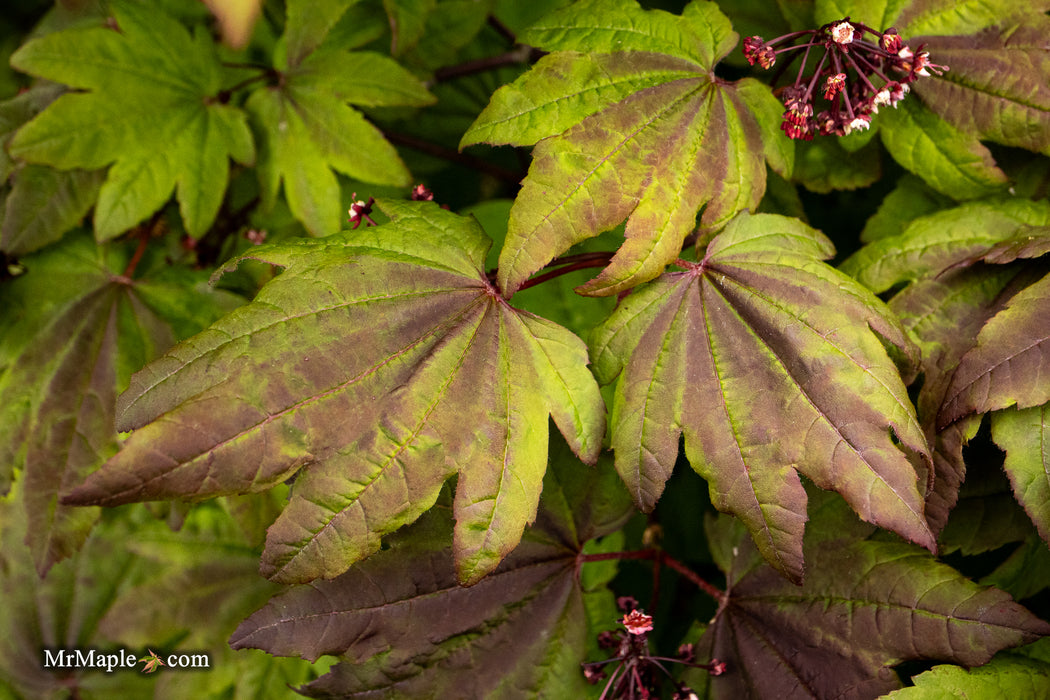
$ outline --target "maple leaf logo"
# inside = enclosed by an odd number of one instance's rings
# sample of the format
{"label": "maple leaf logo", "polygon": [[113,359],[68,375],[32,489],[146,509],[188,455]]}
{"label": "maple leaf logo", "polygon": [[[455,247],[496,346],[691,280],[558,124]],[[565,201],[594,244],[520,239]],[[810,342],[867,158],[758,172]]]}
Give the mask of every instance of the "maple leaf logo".
{"label": "maple leaf logo", "polygon": [[140,658],[138,661],[145,664],[142,670],[143,673],[152,673],[158,669],[158,667],[165,665],[163,661],[159,658],[153,650],[149,650],[149,656]]}

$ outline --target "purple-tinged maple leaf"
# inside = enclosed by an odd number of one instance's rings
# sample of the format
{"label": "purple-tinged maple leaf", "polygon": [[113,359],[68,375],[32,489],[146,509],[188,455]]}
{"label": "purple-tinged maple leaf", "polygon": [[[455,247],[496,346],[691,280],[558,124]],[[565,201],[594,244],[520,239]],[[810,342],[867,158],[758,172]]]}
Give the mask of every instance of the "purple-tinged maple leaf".
{"label": "purple-tinged maple leaf", "polygon": [[693,2],[680,17],[614,0],[585,0],[545,17],[530,28],[522,40],[552,52],[516,82],[494,93],[491,103],[465,135],[461,144],[535,144],[533,164],[511,211],[508,234],[499,262],[499,287],[510,296],[532,274],[569,247],[626,221],[626,241],[608,267],[596,278],[579,289],[584,294],[611,295],[656,276],[678,256],[684,239],[695,228],[698,211],[703,207],[701,226],[715,230],[744,208],[756,208],[765,188],[766,162],[783,175],[790,171],[794,151],[778,132],[780,105],[767,87],[752,79],[731,83],[714,76],[716,62],[731,51],[739,39],[714,2]]}
{"label": "purple-tinged maple leaf", "polygon": [[170,498],[198,499],[267,489],[299,471],[288,506],[269,531],[261,570],[274,581],[294,582],[333,577],[380,547],[380,537],[412,521],[432,506],[444,481],[457,473],[455,545],[458,571],[463,582],[476,582],[512,550],[535,513],[546,462],[549,416],[584,461],[596,460],[604,431],[604,405],[587,364],[586,345],[563,327],[511,307],[489,283],[482,268],[489,242],[475,222],[444,211],[432,202],[382,204],[395,223],[327,238],[253,249],[247,256],[287,268],[250,303],[137,373],[119,405],[121,428],[137,428],[119,453],[66,497],[65,503],[109,504]]}
{"label": "purple-tinged maple leaf", "polygon": [[799,474],[843,495],[861,516],[932,550],[934,541],[923,514],[923,492],[931,465],[927,445],[896,366],[890,361],[876,333],[905,351],[912,349],[902,329],[880,300],[820,260],[834,253],[825,236],[795,220],[769,215],[741,215],[710,242],[702,261],[681,272],[668,273],[633,292],[595,332],[591,343],[597,376],[604,384],[619,376],[612,411],[612,439],[617,468],[640,508],[653,508],[676,461],[680,436],[684,435],[686,455],[695,470],[709,482],[713,505],[744,520],[761,553],[777,570],[797,581],[803,575],[802,536],[806,515],[806,497]]}
{"label": "purple-tinged maple leaf", "polygon": [[[723,524],[708,528],[709,537],[731,538],[733,557],[721,562],[727,576],[727,597],[696,648],[699,656],[710,655],[726,662],[726,673],[708,678],[711,698],[773,697],[798,698],[855,696],[876,697],[901,685],[891,667],[905,660],[940,660],[973,667],[987,662],[997,651],[1033,641],[1050,633],[1050,624],[1037,618],[999,589],[976,584],[914,545],[871,537],[875,529],[858,521],[841,500],[830,494],[813,493],[811,519],[806,536],[806,557],[812,568],[803,586],[795,586],[767,565],[753,566],[755,554],[741,527]],[[694,688],[703,685],[697,671],[685,676]],[[725,550],[727,541],[711,547]]]}

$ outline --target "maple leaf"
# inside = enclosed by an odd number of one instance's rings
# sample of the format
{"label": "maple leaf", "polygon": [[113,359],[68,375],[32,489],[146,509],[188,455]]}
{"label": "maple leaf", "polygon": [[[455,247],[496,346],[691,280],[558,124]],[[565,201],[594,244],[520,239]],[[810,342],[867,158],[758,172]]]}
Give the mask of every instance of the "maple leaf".
{"label": "maple leaf", "polygon": [[633,292],[595,332],[591,342],[596,374],[602,384],[619,376],[612,411],[612,440],[617,466],[639,508],[652,509],[676,461],[680,436],[684,434],[686,455],[695,470],[709,482],[712,504],[743,519],[762,553],[777,570],[796,580],[803,578],[802,535],[806,514],[806,496],[798,473],[843,495],[862,517],[932,549],[934,542],[926,523],[917,472],[925,479],[929,465],[928,448],[900,376],[873,330],[904,351],[911,347],[902,329],[880,300],[820,260],[834,254],[825,236],[794,219],[770,215],[741,215],[712,240],[702,261],[683,272],[668,273]]}
{"label": "maple leaf", "polygon": [[85,235],[69,237],[60,245],[23,258],[28,273],[0,287],[0,303],[6,311],[0,326],[0,425],[8,438],[0,446],[0,489],[6,493],[15,470],[22,470],[24,506],[30,519],[28,540],[40,572],[77,550],[97,518],[98,511],[58,505],[58,493],[77,484],[117,450],[114,403],[133,370],[170,347],[179,335],[189,335],[232,307],[230,296],[192,289],[203,277],[185,270],[151,271],[149,257],[139,264],[148,270],[143,278],[132,280],[124,276],[134,247],[122,243],[99,247]]}
{"label": "maple leaf", "polygon": [[612,0],[585,0],[543,18],[521,40],[551,52],[516,82],[495,92],[490,104],[464,136],[460,147],[479,142],[522,145],[536,143],[529,173],[511,211],[508,236],[499,260],[499,285],[509,297],[534,272],[574,244],[608,230],[627,218],[626,241],[610,264],[597,278],[579,288],[582,294],[610,295],[655,277],[678,256],[684,239],[695,227],[698,210],[705,206],[700,225],[716,230],[740,210],[756,207],[765,189],[765,160],[781,175],[791,170],[793,146],[778,137],[781,107],[768,88],[749,78],[732,84],[715,77],[714,65],[736,45],[738,36],[713,2],[692,2],[680,17]]}
{"label": "maple leaf", "polygon": [[1050,662],[1011,653],[998,656],[989,663],[979,667],[970,669],[952,665],[939,665],[912,678],[914,686],[896,690],[884,696],[887,700],[938,700],[951,697],[994,700],[1006,697],[1041,699],[1050,698]]}
{"label": "maple leaf", "polygon": [[[104,178],[104,171],[68,170],[64,171],[17,161],[8,155],[6,149],[0,149],[0,181],[7,181],[11,187],[0,209],[0,249],[12,255],[24,255],[55,241],[79,223],[95,201]],[[0,143],[5,143],[27,122],[50,104],[62,91],[61,87],[48,83],[42,83],[0,104]]]}
{"label": "maple leaf", "polygon": [[288,589],[242,623],[229,641],[233,649],[260,648],[277,655],[295,655],[312,660],[326,654],[338,655],[341,661],[329,674],[299,690],[310,696],[325,697],[369,693],[403,696],[497,697],[518,695],[524,687],[543,697],[566,697],[587,691],[578,663],[585,653],[587,624],[581,591],[574,573],[576,558],[586,541],[618,529],[633,510],[611,463],[600,462],[598,468],[586,468],[565,449],[556,449],[546,476],[536,524],[527,531],[520,545],[492,574],[468,589],[457,585],[452,554],[448,545],[453,520],[446,499],[407,528],[389,537],[389,547],[334,579]]}
{"label": "maple leaf", "polygon": [[144,663],[144,666],[142,670],[143,673],[152,673],[158,669],[158,668],[166,665],[156,654],[153,650],[148,650],[150,655],[139,659],[139,663]]}
{"label": "maple leaf", "polygon": [[[717,615],[697,645],[698,655],[726,661],[727,673],[706,678],[712,697],[838,697],[846,693],[871,698],[900,686],[899,680],[889,667],[910,659],[942,660],[974,667],[988,661],[996,651],[1030,642],[1050,633],[1050,624],[1040,620],[1000,590],[974,583],[914,545],[871,537],[874,529],[859,522],[840,499],[830,494],[813,493],[806,537],[806,559],[813,565],[802,587],[792,584],[767,565],[754,566],[755,552],[738,524],[732,558],[720,563],[727,576],[727,590]],[[710,529],[709,535],[731,531],[732,524]],[[687,678],[695,688],[704,682]]]}
{"label": "maple leaf", "polygon": [[74,168],[95,169],[110,166],[92,217],[99,241],[118,236],[163,206],[175,189],[187,232],[199,237],[212,225],[221,204],[229,175],[229,159],[249,165],[255,160],[254,146],[244,112],[217,99],[224,73],[211,40],[203,33],[193,37],[177,20],[137,2],[128,0],[111,3],[119,31],[107,26],[92,26],[50,34],[28,42],[11,57],[17,69],[79,89],[63,95],[17,133],[9,148],[13,156],[62,169]]}
{"label": "maple leaf", "polygon": [[513,309],[489,284],[482,267],[489,242],[476,223],[441,210],[435,203],[381,202],[393,225],[253,250],[249,256],[287,268],[250,303],[137,373],[120,403],[121,428],[138,428],[117,455],[65,498],[67,503],[110,504],[178,497],[190,499],[267,489],[310,464],[297,480],[288,506],[269,531],[262,569],[272,579],[285,583],[334,576],[378,548],[380,536],[412,521],[432,506],[444,481],[458,472],[455,507],[457,569],[463,582],[477,581],[513,549],[535,511],[547,458],[548,414],[584,461],[595,461],[604,431],[604,405],[587,363],[586,345],[570,332],[539,317]]}
{"label": "maple leaf", "polygon": [[943,428],[968,415],[1014,406],[1028,408],[1050,402],[1050,274],[1017,293],[1004,307],[982,327],[975,345],[960,360],[945,394],[945,399],[938,416],[938,427]]}
{"label": "maple leaf", "polygon": [[1023,410],[1016,409],[997,412],[992,416],[992,432],[994,440],[1007,453],[1004,468],[1010,479],[1014,494],[1034,523],[1044,541],[1050,542],[1050,452],[1046,446],[1050,444],[1050,403]]}
{"label": "maple leaf", "polygon": [[[877,293],[906,282],[907,285],[888,302],[922,350],[923,383],[918,398],[918,414],[934,453],[934,482],[928,497],[927,514],[935,533],[943,526],[956,500],[965,472],[961,448],[976,431],[981,413],[1019,403],[1023,407],[1036,406],[1050,400],[1040,352],[1046,325],[1038,319],[1045,311],[1045,268],[1038,259],[1050,244],[1050,205],[1018,199],[994,200],[968,204],[916,219],[900,234],[879,239],[844,261],[842,268]],[[1029,508],[1040,498],[1015,489],[1018,500]],[[1010,474],[1017,483],[1032,483],[1018,474]]]}
{"label": "maple leaf", "polygon": [[256,125],[260,141],[259,176],[266,205],[273,206],[281,181],[292,213],[316,236],[340,230],[340,189],[332,169],[366,182],[403,186],[410,184],[410,175],[394,148],[354,105],[369,107],[396,105],[421,106],[433,103],[434,98],[417,78],[388,57],[372,52],[330,48],[315,50],[348,3],[336,3],[322,22],[309,11],[313,4],[302,1],[289,3],[285,48],[274,57],[280,77],[278,84],[252,92],[246,105]]}

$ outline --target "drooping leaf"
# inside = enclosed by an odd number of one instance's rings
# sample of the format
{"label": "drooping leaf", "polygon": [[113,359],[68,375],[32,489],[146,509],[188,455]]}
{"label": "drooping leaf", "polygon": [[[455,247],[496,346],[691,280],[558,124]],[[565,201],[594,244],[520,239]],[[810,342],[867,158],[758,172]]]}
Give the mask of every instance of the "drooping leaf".
{"label": "drooping leaf", "polygon": [[546,17],[531,28],[522,40],[553,52],[516,82],[499,90],[460,143],[461,147],[478,142],[534,144],[533,162],[511,214],[508,237],[500,256],[499,283],[505,294],[512,295],[530,275],[569,247],[627,220],[626,241],[607,269],[580,289],[585,294],[610,295],[655,277],[678,256],[685,236],[695,228],[698,210],[705,205],[700,225],[715,230],[744,208],[756,208],[765,187],[765,161],[782,174],[790,172],[793,150],[775,136],[781,107],[767,88],[749,78],[732,84],[715,78],[714,65],[737,44],[737,34],[712,2],[692,2],[680,17],[612,0],[585,0]]}
{"label": "drooping leaf", "polygon": [[1005,242],[1015,243],[1050,238],[1050,203],[1011,198],[968,204],[917,219],[899,235],[880,239],[866,246],[845,261],[839,268],[876,293],[884,291],[899,283],[937,274],[951,267],[971,264],[981,259],[996,246]]}
{"label": "drooping leaf", "polygon": [[137,428],[120,453],[67,497],[67,502],[110,504],[177,497],[189,499],[267,489],[310,464],[298,477],[288,506],[269,532],[262,572],[277,581],[292,582],[334,576],[378,548],[380,536],[416,519],[433,504],[444,481],[458,472],[455,507],[457,572],[463,582],[476,582],[514,548],[526,524],[534,518],[546,461],[549,414],[580,458],[595,461],[604,431],[604,405],[588,368],[585,344],[565,329],[509,306],[487,281],[482,265],[489,242],[475,223],[442,210],[432,203],[383,203],[394,224],[327,238],[256,249],[251,256],[287,268],[249,304],[138,373],[120,403],[122,428]]}
{"label": "drooping leaf", "polygon": [[944,401],[937,418],[938,426],[942,428],[966,416],[1014,406],[1022,409],[1040,405],[1050,401],[1050,274],[1014,295],[1004,308],[986,323],[977,337],[977,344],[961,358],[946,392]]}
{"label": "drooping leaf", "polygon": [[574,573],[575,560],[585,541],[619,528],[631,506],[610,463],[594,469],[580,464],[566,448],[556,454],[548,471],[536,525],[527,531],[520,546],[487,578],[468,588],[458,586],[448,541],[453,522],[447,505],[439,505],[390,539],[390,547],[332,580],[291,588],[244,622],[229,641],[234,648],[262,648],[272,653],[315,659],[324,654],[338,655],[342,662],[328,675],[303,690],[310,696],[366,697],[371,695],[474,697],[565,697],[586,691],[579,665],[584,653],[586,625],[581,595]]}
{"label": "drooping leaf", "polygon": [[374,52],[339,49],[309,50],[320,43],[304,29],[327,17],[322,29],[326,32],[350,3],[334,0],[324,16],[314,16],[310,3],[289,3],[289,24],[286,30],[287,56],[275,56],[280,77],[279,84],[255,91],[247,102],[260,142],[259,174],[265,206],[272,206],[283,181],[285,195],[293,213],[313,235],[326,235],[339,230],[345,207],[341,203],[339,184],[333,170],[369,183],[403,186],[410,184],[410,175],[394,148],[365,116],[351,106],[426,105],[435,100],[419,80],[393,60]]}
{"label": "drooping leaf", "polygon": [[1050,404],[1023,409],[1009,409],[994,413],[992,417],[992,432],[994,440],[1006,453],[1005,469],[1009,477],[1016,498],[1032,519],[1044,541],[1050,543]]}
{"label": "drooping leaf", "polygon": [[713,505],[744,520],[761,553],[777,570],[797,580],[803,576],[802,535],[806,514],[806,495],[798,475],[803,473],[821,487],[840,492],[862,517],[932,549],[933,539],[923,515],[922,491],[929,465],[928,449],[898,371],[872,330],[904,350],[910,346],[901,328],[881,302],[822,261],[834,252],[826,237],[795,220],[770,215],[740,216],[711,242],[701,264],[684,272],[668,273],[630,295],[593,335],[592,348],[597,378],[604,384],[619,376],[612,412],[612,441],[618,468],[638,506],[649,511],[658,499],[675,462],[681,434],[690,463],[709,483]]}
{"label": "drooping leaf", "polygon": [[117,438],[114,421],[114,405],[118,392],[125,386],[132,371],[168,348],[177,338],[164,308],[153,308],[151,294],[180,296],[188,323],[177,322],[180,330],[200,328],[230,306],[224,296],[196,291],[191,286],[201,276],[172,271],[164,276],[131,280],[124,276],[132,251],[128,245],[97,247],[86,236],[78,236],[23,260],[28,273],[0,288],[0,303],[6,311],[0,348],[0,425],[7,439],[0,443],[0,483],[5,493],[15,470],[22,470],[24,505],[30,519],[29,543],[40,573],[77,550],[97,518],[97,509],[75,509],[58,503],[58,493],[77,484],[117,450]]}
{"label": "drooping leaf", "polygon": [[[915,83],[915,92],[932,111],[963,132],[980,139],[1050,154],[1050,54],[1046,50],[1046,37],[1050,32],[1050,17],[1045,16],[1046,3],[1026,4],[1030,11],[1022,18],[1001,16],[993,21],[999,26],[986,28],[971,36],[920,36],[913,39],[916,43],[927,43],[926,48],[937,63],[948,65],[951,69],[942,76],[926,78]],[[953,10],[948,15],[960,16]]]}
{"label": "drooping leaf", "polygon": [[953,665],[939,665],[913,678],[914,686],[897,690],[883,696],[888,700],[940,700],[944,698],[966,698],[970,700],[998,700],[1005,697],[1026,698],[1032,700],[1045,700],[1050,697],[1050,663],[1014,654],[1004,654],[981,666],[969,669]]}
{"label": "drooping leaf", "polygon": [[979,266],[963,268],[921,279],[894,296],[889,303],[921,350],[922,385],[917,400],[918,415],[933,451],[934,474],[932,487],[926,495],[926,515],[934,533],[940,532],[954,507],[967,470],[961,449],[977,430],[980,418],[966,419],[944,430],[937,430],[936,418],[958,362],[972,347],[981,328],[1002,306],[1012,293],[1028,281],[1028,273],[1019,268]]}
{"label": "drooping leaf", "polygon": [[53,33],[27,43],[11,59],[18,69],[83,90],[65,94],[17,133],[10,147],[13,156],[63,169],[110,167],[93,215],[96,237],[103,241],[117,236],[160,209],[176,189],[182,217],[189,234],[200,237],[213,222],[221,204],[229,173],[229,158],[248,165],[254,160],[254,147],[243,111],[217,99],[223,72],[211,40],[201,33],[194,37],[175,19],[132,0],[111,3],[119,31],[104,25]]}
{"label": "drooping leaf", "polygon": [[982,585],[993,585],[1006,591],[1019,600],[1030,598],[1050,587],[1050,548],[1045,541],[1034,534],[1017,547],[1011,555],[991,573],[981,579]]}
{"label": "drooping leaf", "polygon": [[[827,494],[814,494],[806,537],[806,559],[813,564],[801,588],[787,581],[767,565],[730,577],[726,600],[698,646],[698,654],[721,660],[728,666],[725,674],[708,678],[711,698],[770,697],[786,698],[837,697],[847,694],[870,698],[900,686],[890,667],[908,659],[942,660],[972,666],[987,662],[996,651],[1029,642],[1050,632],[1050,624],[1038,619],[1000,590],[977,585],[914,545],[868,537],[842,501]],[[736,540],[736,558],[748,561],[753,555],[750,541]]]}
{"label": "drooping leaf", "polygon": [[867,243],[901,234],[916,219],[950,207],[953,203],[950,198],[940,194],[928,187],[918,176],[906,174],[898,182],[896,187],[885,197],[875,214],[868,218],[861,234],[861,241]]}
{"label": "drooping leaf", "polygon": [[1001,192],[1007,187],[1007,176],[996,166],[989,150],[974,136],[960,131],[931,111],[917,99],[904,99],[893,109],[885,109],[880,115],[880,135],[887,150],[903,167],[921,176],[926,183],[939,192],[960,200],[979,198]]}

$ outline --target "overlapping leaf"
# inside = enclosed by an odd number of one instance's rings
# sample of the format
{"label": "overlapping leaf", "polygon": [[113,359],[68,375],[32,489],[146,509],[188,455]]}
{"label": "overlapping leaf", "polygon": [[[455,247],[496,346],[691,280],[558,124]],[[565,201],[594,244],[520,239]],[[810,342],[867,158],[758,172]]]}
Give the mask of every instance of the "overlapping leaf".
{"label": "overlapping leaf", "polygon": [[714,65],[737,44],[737,35],[713,2],[693,1],[679,17],[612,0],[586,0],[542,19],[528,31],[522,40],[552,52],[516,82],[498,91],[460,143],[535,144],[532,166],[512,210],[507,241],[500,255],[499,283],[505,294],[511,295],[534,272],[574,244],[608,230],[627,218],[626,241],[607,269],[580,290],[595,295],[611,295],[656,276],[678,256],[685,236],[695,228],[697,213],[703,206],[702,226],[716,229],[740,210],[757,206],[765,187],[765,160],[780,174],[790,170],[793,151],[777,130],[781,107],[766,87],[751,79],[730,84],[714,76]]}
{"label": "overlapping leaf", "polygon": [[265,202],[272,206],[282,182],[291,212],[315,235],[324,235],[339,230],[343,213],[338,182],[333,170],[367,182],[403,186],[410,184],[410,177],[396,150],[362,113],[350,106],[425,105],[435,100],[418,79],[387,56],[376,53],[332,48],[318,50],[325,36],[351,2],[337,0],[315,14],[311,2],[289,2],[285,40],[274,60],[281,77],[278,84],[253,92],[246,105],[253,118],[260,141],[259,175]]}
{"label": "overlapping leaf", "polygon": [[936,561],[929,553],[904,543],[867,539],[873,530],[856,521],[839,499],[821,494],[813,499],[812,518],[806,536],[806,557],[814,566],[801,588],[785,580],[769,566],[749,567],[754,556],[751,544],[740,536],[729,568],[727,598],[699,644],[700,654],[726,662],[727,673],[697,681],[709,683],[709,698],[774,697],[780,698],[875,697],[900,685],[890,667],[908,659],[942,660],[972,666],[987,662],[996,651],[1026,643],[1050,633],[1050,624],[1038,619],[1000,590],[974,584],[955,570]]}
{"label": "overlapping leaf", "polygon": [[548,414],[584,460],[596,459],[604,430],[604,405],[588,368],[585,344],[565,329],[509,306],[487,281],[482,266],[489,243],[476,223],[442,211],[435,204],[385,203],[396,224],[315,241],[258,249],[252,256],[287,268],[255,300],[139,372],[121,401],[121,428],[138,428],[122,451],[70,495],[67,502],[108,504],[177,497],[192,499],[266,489],[310,465],[298,478],[289,504],[269,532],[262,568],[267,576],[286,583],[335,576],[379,547],[379,537],[415,519],[433,504],[445,479],[459,473],[455,505],[457,571],[463,581],[477,581],[513,549],[535,511],[547,458]]}
{"label": "overlapping leaf", "polygon": [[[921,347],[923,383],[918,400],[919,417],[934,451],[935,480],[928,497],[928,515],[935,532],[940,530],[954,504],[965,472],[961,447],[976,430],[979,414],[1019,403],[1024,407],[1038,406],[1049,399],[1043,348],[1046,323],[1038,316],[1045,313],[1045,269],[1038,260],[1050,243],[1050,208],[1045,203],[1014,199],[968,204],[915,220],[902,234],[876,240],[846,261],[841,268],[878,292],[906,282],[907,286],[889,302]],[[1019,501],[1025,505],[1024,490],[1014,490]]]}
{"label": "overlapping leaf", "polygon": [[[114,409],[117,393],[125,386],[132,371],[170,347],[177,337],[197,330],[218,316],[225,298],[193,289],[201,275],[175,270],[133,281],[122,276],[132,253],[127,245],[97,247],[84,235],[69,238],[61,245],[23,259],[28,273],[0,288],[0,304],[5,309],[0,346],[0,425],[6,438],[0,445],[0,485],[5,493],[15,470],[22,470],[24,504],[30,520],[28,541],[41,574],[55,562],[74,553],[97,518],[97,510],[72,508],[58,504],[58,493],[77,484],[117,450]],[[157,301],[171,295],[177,301]]]}
{"label": "overlapping leaf", "polygon": [[840,492],[862,517],[932,549],[933,539],[923,515],[923,490],[929,466],[928,448],[898,372],[873,330],[903,350],[910,347],[901,327],[879,300],[820,260],[833,254],[831,243],[821,234],[793,219],[769,215],[739,216],[708,247],[703,262],[684,272],[668,273],[630,295],[595,333],[592,344],[596,373],[603,384],[619,376],[613,408],[612,439],[618,469],[640,508],[652,509],[675,462],[681,434],[690,463],[708,481],[714,506],[741,518],[754,536],[760,552],[776,569],[798,581],[803,574],[802,537],[807,499],[798,474],[804,474],[821,487]]}
{"label": "overlapping leaf", "polygon": [[[95,201],[104,178],[104,172],[77,170],[62,171],[44,166],[21,163],[10,157],[5,148],[0,147],[0,182],[7,181],[11,187],[0,209],[0,249],[9,254],[24,255],[55,241],[79,223]],[[61,94],[61,86],[44,82],[0,105],[0,144],[6,144],[16,131]]]}
{"label": "overlapping leaf", "polygon": [[976,345],[961,358],[945,394],[945,400],[938,416],[939,427],[944,427],[970,414],[978,414],[1007,407],[1030,408],[1050,401],[1050,274],[1017,293],[1004,308],[985,324],[978,335]]}
{"label": "overlapping leaf", "polygon": [[1023,410],[1016,409],[998,412],[992,418],[993,435],[996,442],[1006,453],[1005,467],[1018,500],[1032,519],[1044,541],[1050,542],[1050,403]]}
{"label": "overlapping leaf", "polygon": [[310,696],[331,696],[568,697],[586,690],[579,664],[584,655],[586,624],[581,594],[574,572],[575,557],[587,540],[617,529],[632,509],[615,472],[607,462],[596,469],[581,465],[565,448],[546,475],[536,526],[527,531],[521,545],[489,576],[470,588],[458,587],[448,540],[452,525],[448,505],[438,505],[411,526],[391,537],[390,547],[334,579],[292,588],[246,620],[230,640],[233,648],[262,648],[274,654],[301,656],[311,660],[325,654],[338,655],[341,661],[331,673],[303,690]]}
{"label": "overlapping leaf", "polygon": [[59,168],[110,169],[95,206],[94,223],[98,240],[113,238],[160,209],[176,189],[186,230],[200,237],[214,221],[227,185],[230,158],[249,165],[254,159],[254,147],[244,112],[217,99],[224,75],[210,39],[202,33],[194,37],[176,20],[133,0],[111,3],[119,31],[105,25],[74,29],[41,37],[26,44],[11,59],[17,69],[82,90],[65,94],[17,133],[10,147],[13,156]]}

